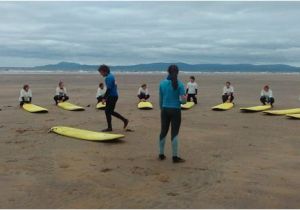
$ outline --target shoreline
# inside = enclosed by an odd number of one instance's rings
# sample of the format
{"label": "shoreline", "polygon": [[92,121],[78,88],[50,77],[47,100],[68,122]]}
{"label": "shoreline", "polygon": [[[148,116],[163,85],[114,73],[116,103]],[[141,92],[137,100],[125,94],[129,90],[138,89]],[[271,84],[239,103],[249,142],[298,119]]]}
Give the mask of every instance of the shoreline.
{"label": "shoreline", "polygon": [[[191,74],[198,75],[248,75],[300,75],[300,72],[194,72],[180,71],[180,73],[178,74],[187,75]],[[0,75],[4,75],[2,76],[9,75],[58,75],[99,75],[98,71],[92,72],[1,72],[0,70]],[[115,71],[117,72],[112,72],[113,74],[120,75],[164,75],[168,73],[164,72],[119,72]]]}

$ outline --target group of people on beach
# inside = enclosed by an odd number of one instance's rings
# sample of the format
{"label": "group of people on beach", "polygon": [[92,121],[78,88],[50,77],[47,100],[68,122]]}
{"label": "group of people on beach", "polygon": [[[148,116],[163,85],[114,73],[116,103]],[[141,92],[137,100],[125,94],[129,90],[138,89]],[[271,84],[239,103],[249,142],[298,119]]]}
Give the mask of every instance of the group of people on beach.
{"label": "group of people on beach", "polygon": [[[174,163],[180,163],[186,161],[178,156],[178,136],[181,123],[181,104],[192,101],[197,104],[198,85],[195,80],[195,76],[191,76],[189,81],[186,86],[178,79],[179,70],[177,65],[170,65],[168,69],[168,74],[167,78],[161,81],[159,85],[159,103],[161,111],[161,131],[159,137],[159,151],[158,160],[165,160],[166,158],[164,150],[167,134],[171,126],[172,159]],[[102,102],[106,104],[105,108],[105,112],[107,124],[107,128],[101,131],[108,132],[112,131],[112,116],[113,116],[121,120],[124,124],[123,128],[126,129],[130,121],[114,110],[118,100],[118,91],[114,75],[110,72],[110,68],[106,65],[102,65],[98,68],[98,72],[104,77],[105,85],[100,83],[97,91],[96,98],[98,103]],[[64,85],[63,81],[60,81],[56,90],[54,98],[55,104],[67,101],[69,98],[66,87]],[[234,88],[228,80],[223,89],[222,99],[223,103],[233,103],[234,97]],[[21,90],[19,99],[20,103],[20,107],[27,103],[32,103],[32,92],[28,84],[25,84]],[[272,91],[268,85],[265,85],[261,91],[261,95],[260,100],[263,105],[269,104],[273,106],[274,100]],[[142,84],[138,91],[137,97],[139,101],[147,101],[150,97],[150,95],[146,84]]]}

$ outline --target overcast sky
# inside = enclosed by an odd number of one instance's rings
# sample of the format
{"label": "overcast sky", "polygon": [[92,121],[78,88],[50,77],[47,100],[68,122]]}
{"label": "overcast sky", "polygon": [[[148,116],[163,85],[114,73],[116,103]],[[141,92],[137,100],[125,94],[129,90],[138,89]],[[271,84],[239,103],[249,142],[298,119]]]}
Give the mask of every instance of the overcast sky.
{"label": "overcast sky", "polygon": [[67,61],[89,64],[101,64],[118,65],[160,62],[215,63],[242,63],[265,64],[281,63],[300,66],[300,2],[0,2],[0,66],[32,66]]}

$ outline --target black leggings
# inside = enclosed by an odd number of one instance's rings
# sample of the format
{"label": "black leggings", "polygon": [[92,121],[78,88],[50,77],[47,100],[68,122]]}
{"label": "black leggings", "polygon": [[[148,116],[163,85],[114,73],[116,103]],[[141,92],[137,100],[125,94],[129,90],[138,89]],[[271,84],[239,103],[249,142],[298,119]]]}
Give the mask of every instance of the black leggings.
{"label": "black leggings", "polygon": [[142,92],[139,96],[138,94],[138,97],[140,100],[145,99],[146,100],[150,98],[150,95],[149,94],[147,95],[143,93]]}
{"label": "black leggings", "polygon": [[159,142],[159,153],[164,155],[165,139],[169,130],[170,125],[171,123],[171,135],[172,147],[173,157],[179,156],[178,155],[178,137],[177,137],[179,133],[181,122],[181,109],[169,108],[163,108],[161,111],[161,130]]}
{"label": "black leggings", "polygon": [[126,122],[126,118],[125,118],[121,115],[118,113],[114,111],[116,104],[118,100],[118,99],[117,95],[116,97],[109,96],[106,101],[106,105],[105,110],[106,118],[109,130],[110,129],[112,129],[112,117],[110,116],[113,116],[121,120],[125,123]]}
{"label": "black leggings", "polygon": [[29,101],[26,101],[24,97],[22,97],[22,101],[20,101],[20,104],[21,108],[24,104],[28,103],[27,104],[31,103],[32,99],[30,96]]}
{"label": "black leggings", "polygon": [[[63,96],[55,95],[54,98],[56,104],[58,104],[58,101],[63,101],[64,102],[68,100],[69,98],[67,95]],[[63,98],[64,96],[64,100]]]}
{"label": "black leggings", "polygon": [[161,112],[161,127],[160,140],[166,137],[171,123],[171,138],[173,139],[178,135],[181,123],[181,111],[180,109],[170,108],[163,108]]}
{"label": "black leggings", "polygon": [[267,104],[265,103],[270,103],[272,106],[274,102],[274,98],[272,97],[268,98],[264,96],[261,96],[260,100],[264,106],[265,105]]}
{"label": "black leggings", "polygon": [[98,104],[100,101],[101,103],[104,98],[103,96],[98,96],[97,98]]}
{"label": "black leggings", "polygon": [[227,95],[229,94],[226,94],[222,95],[222,100],[224,104],[228,99],[230,95],[231,97],[230,101],[231,103],[234,99],[234,98],[233,94]]}
{"label": "black leggings", "polygon": [[191,100],[192,98],[193,100],[193,101],[196,105],[197,103],[197,101],[196,94],[188,94],[187,101],[190,102]]}

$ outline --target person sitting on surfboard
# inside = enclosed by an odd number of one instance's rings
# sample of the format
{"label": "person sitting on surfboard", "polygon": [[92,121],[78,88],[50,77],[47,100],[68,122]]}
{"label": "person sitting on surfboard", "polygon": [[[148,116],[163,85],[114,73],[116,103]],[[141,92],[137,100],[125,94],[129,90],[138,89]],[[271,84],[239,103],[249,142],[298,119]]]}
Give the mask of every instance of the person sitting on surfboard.
{"label": "person sitting on surfboard", "polygon": [[273,94],[271,89],[270,89],[268,85],[265,85],[261,91],[261,95],[260,100],[263,105],[270,104],[272,106],[273,106],[274,100]]}
{"label": "person sitting on surfboard", "polygon": [[140,100],[141,101],[145,101],[150,98],[149,92],[146,84],[142,84],[138,91],[138,95],[137,96]]}
{"label": "person sitting on surfboard", "polygon": [[20,107],[24,107],[22,106],[26,103],[31,103],[32,99],[32,92],[28,84],[27,85],[26,83],[20,91],[20,98],[19,96]]}
{"label": "person sitting on surfboard", "polygon": [[111,115],[123,121],[124,125],[123,129],[126,129],[128,125],[129,121],[129,120],[125,118],[121,115],[113,110],[115,110],[115,107],[118,100],[118,95],[117,86],[115,81],[115,77],[110,72],[110,68],[106,65],[102,65],[98,68],[98,72],[105,78],[106,89],[107,89],[104,97],[106,102],[105,113],[108,126],[107,129],[102,130],[103,132],[107,132],[112,131],[112,119]]}
{"label": "person sitting on surfboard", "polygon": [[63,102],[67,101],[70,98],[67,95],[67,91],[65,86],[64,85],[63,81],[60,81],[58,87],[56,89],[56,93],[54,97],[54,98],[56,105],[60,102],[62,101]]}
{"label": "person sitting on surfboard", "polygon": [[97,91],[96,98],[98,102],[99,104],[99,102],[103,102],[104,101],[104,97],[106,92],[106,88],[105,88],[103,83],[100,83]]}
{"label": "person sitting on surfboard", "polygon": [[179,71],[178,67],[175,65],[170,65],[168,69],[168,77],[160,82],[159,91],[159,100],[161,111],[161,130],[159,140],[159,159],[163,161],[166,157],[164,154],[165,143],[170,124],[171,126],[171,139],[172,143],[173,163],[178,163],[186,161],[178,156],[178,141],[179,141],[178,137],[181,121],[181,103],[186,103],[186,95],[185,88],[183,83],[177,79]]}
{"label": "person sitting on surfboard", "polygon": [[187,97],[187,101],[190,102],[192,98],[195,104],[197,104],[197,100],[196,96],[198,91],[198,85],[195,81],[195,77],[193,76],[190,77],[190,82],[187,83],[187,91],[186,89]]}
{"label": "person sitting on surfboard", "polygon": [[233,87],[229,81],[227,81],[223,89],[223,93],[222,98],[223,103],[228,102],[232,103],[232,102],[234,99],[233,92],[234,94],[234,89]]}

